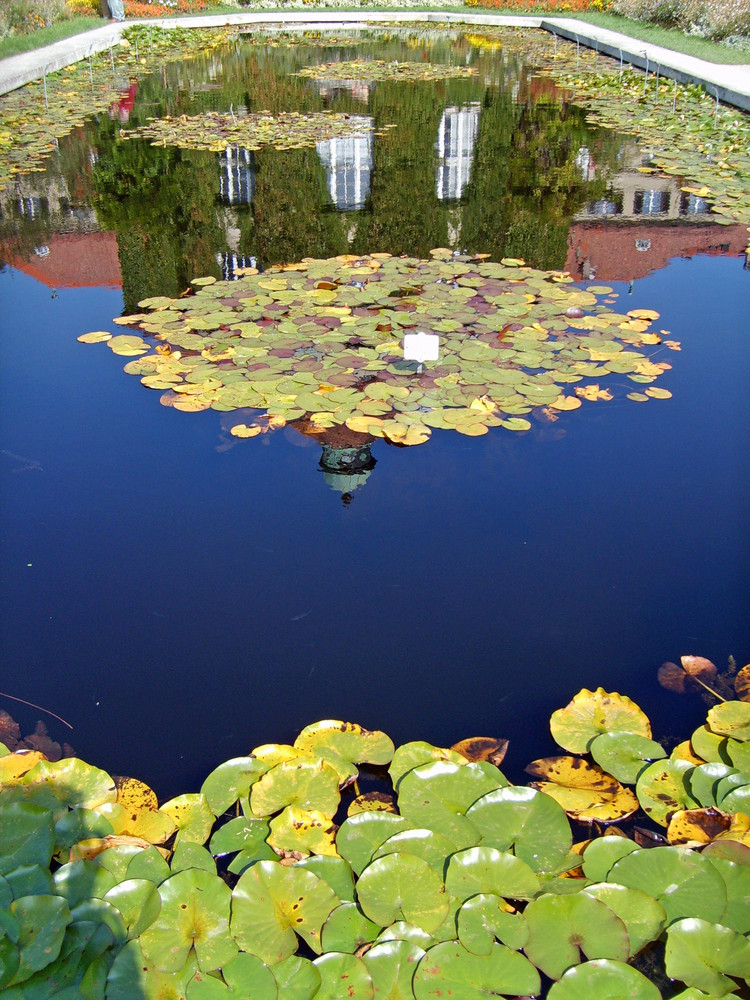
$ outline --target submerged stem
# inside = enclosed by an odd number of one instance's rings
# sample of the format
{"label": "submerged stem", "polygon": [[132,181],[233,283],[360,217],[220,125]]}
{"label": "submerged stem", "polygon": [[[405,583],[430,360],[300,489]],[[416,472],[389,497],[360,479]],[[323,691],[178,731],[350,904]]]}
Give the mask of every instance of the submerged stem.
{"label": "submerged stem", "polygon": [[43,712],[57,719],[70,729],[73,731],[74,727],[64,719],[55,713],[41,706],[16,696],[10,695],[4,692],[0,692],[0,696],[19,702]]}

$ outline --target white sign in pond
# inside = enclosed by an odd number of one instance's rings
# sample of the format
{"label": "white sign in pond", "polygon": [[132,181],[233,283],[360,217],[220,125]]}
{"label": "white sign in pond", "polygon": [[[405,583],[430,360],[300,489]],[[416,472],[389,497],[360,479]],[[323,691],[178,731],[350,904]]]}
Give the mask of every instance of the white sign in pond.
{"label": "white sign in pond", "polygon": [[417,361],[420,365],[426,361],[437,361],[439,357],[439,336],[435,334],[428,334],[423,331],[419,331],[415,334],[405,334],[403,340],[404,360]]}

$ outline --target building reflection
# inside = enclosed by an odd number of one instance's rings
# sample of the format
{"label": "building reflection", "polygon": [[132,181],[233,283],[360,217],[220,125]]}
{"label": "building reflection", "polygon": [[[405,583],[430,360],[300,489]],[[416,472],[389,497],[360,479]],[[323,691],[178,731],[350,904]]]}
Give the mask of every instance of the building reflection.
{"label": "building reflection", "polygon": [[328,187],[331,199],[336,208],[341,211],[355,211],[363,209],[370,193],[371,176],[373,167],[373,119],[369,117],[358,118],[356,123],[362,123],[363,130],[361,134],[346,137],[336,137],[316,143],[316,149],[322,163],[326,170]]}
{"label": "building reflection", "polygon": [[452,106],[445,109],[441,118],[435,147],[438,159],[436,171],[436,191],[438,199],[445,201],[460,199],[470,179],[474,150],[478,132],[480,109],[478,101],[460,107]]}
{"label": "building reflection", "polygon": [[255,192],[255,164],[253,151],[240,146],[228,147],[220,157],[220,195],[222,202],[228,205],[247,205],[252,202]]}
{"label": "building reflection", "polygon": [[[745,253],[746,231],[741,225],[722,225],[714,220],[709,203],[699,195],[681,190],[683,182],[678,178],[645,171],[640,151],[635,145],[624,147],[621,159],[623,168],[610,179],[609,189],[604,197],[588,205],[576,215],[569,232],[566,270],[577,280],[633,281],[667,265],[670,258],[692,256],[699,253],[739,255]],[[597,175],[597,167],[589,150],[582,146],[575,160],[584,180],[594,180]]]}

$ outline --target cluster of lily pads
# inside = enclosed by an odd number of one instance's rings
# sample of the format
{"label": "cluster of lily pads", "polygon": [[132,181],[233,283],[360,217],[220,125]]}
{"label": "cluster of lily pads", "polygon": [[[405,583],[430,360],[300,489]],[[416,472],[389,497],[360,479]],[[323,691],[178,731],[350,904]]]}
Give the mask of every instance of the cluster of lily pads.
{"label": "cluster of lily pads", "polygon": [[[650,328],[658,313],[645,309],[615,312],[616,295],[610,286],[575,287],[566,273],[536,270],[513,258],[498,263],[437,248],[427,260],[377,253],[359,257],[348,255],[275,267],[261,273],[250,267],[236,280],[194,279],[194,293],[180,298],[154,297],[139,302],[144,312],[119,318],[114,322],[139,327],[140,334],[85,333],[77,339],[87,343],[106,342],[115,353],[133,357],[124,370],[140,377],[145,386],[162,391],[162,403],[185,411],[251,409],[266,411],[262,419],[234,426],[234,436],[251,437],[270,427],[305,419],[307,431],[320,432],[335,426],[404,444],[426,442],[433,428],[456,430],[471,437],[484,434],[494,425],[521,432],[532,426],[524,415],[536,410],[549,420],[586,402],[614,399],[612,389],[637,403],[671,396],[669,390],[651,384],[672,366],[655,352],[680,345]],[[439,338],[439,360],[424,365],[404,358],[404,336],[422,331]]]}
{"label": "cluster of lily pads", "polygon": [[[0,754],[0,988],[9,1000],[69,995],[94,1000],[229,1000],[234,996],[292,1000],[480,998],[545,994],[551,1000],[660,999],[659,975],[685,983],[680,999],[729,998],[750,976],[750,702],[728,701],[714,705],[702,727],[670,753],[653,739],[648,718],[629,698],[600,689],[581,691],[551,718],[551,732],[564,753],[529,765],[535,783],[513,786],[499,769],[507,741],[474,737],[446,750],[419,740],[396,747],[385,733],[329,719],[306,727],[291,744],[266,744],[214,768],[200,789],[159,805],[154,791],[134,778],[117,778],[74,757],[50,763],[39,751]],[[383,790],[359,793],[362,768],[380,779]],[[630,835],[613,824],[634,817],[653,826]]]}
{"label": "cluster of lily pads", "polygon": [[354,79],[365,82],[390,81],[422,82],[439,80],[472,78],[478,74],[478,70],[473,66],[442,64],[434,64],[427,62],[408,62],[358,59],[349,61],[340,61],[303,67],[296,75],[307,78],[329,80],[343,80]]}
{"label": "cluster of lily pads", "polygon": [[710,202],[716,221],[750,225],[750,117],[741,111],[720,105],[704,88],[694,85],[678,85],[653,73],[648,79],[644,72],[630,69],[620,72],[613,60],[606,60],[606,66],[593,62],[590,54],[578,70],[546,68],[559,84],[572,90],[575,101],[590,109],[590,122],[635,135],[640,140],[643,151],[649,154],[651,163],[646,172],[671,174],[686,179],[685,191],[696,194]]}
{"label": "cluster of lily pads", "polygon": [[188,58],[226,45],[235,34],[226,29],[158,29],[135,26],[128,29],[115,47],[48,76],[45,80],[29,84],[0,98],[0,192],[17,176],[42,170],[44,162],[56,148],[56,141],[83,124],[88,117],[105,110],[119,97],[118,88],[129,78],[146,76],[167,61]]}
{"label": "cluster of lily pads", "polygon": [[269,147],[276,149],[286,149],[310,147],[332,138],[346,138],[364,136],[373,132],[370,118],[325,110],[311,113],[283,112],[277,115],[262,112],[240,115],[208,112],[194,116],[167,117],[160,119],[150,119],[149,124],[136,129],[121,132],[121,139],[146,138],[152,140],[151,145],[168,145],[183,148],[222,152],[229,147],[238,146],[253,150]]}

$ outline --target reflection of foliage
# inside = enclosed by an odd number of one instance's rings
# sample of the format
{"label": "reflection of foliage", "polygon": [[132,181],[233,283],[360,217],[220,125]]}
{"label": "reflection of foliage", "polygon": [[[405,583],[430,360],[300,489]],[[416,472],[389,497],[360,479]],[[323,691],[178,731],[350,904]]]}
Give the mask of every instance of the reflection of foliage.
{"label": "reflection of foliage", "polygon": [[[653,739],[649,719],[629,697],[585,688],[552,715],[549,726],[562,754],[533,761],[526,770],[536,779],[527,786],[511,784],[501,771],[508,741],[470,738],[443,749],[422,741],[395,746],[385,733],[330,719],[307,726],[290,745],[268,744],[214,767],[200,788],[160,804],[153,790],[135,778],[118,778],[73,757],[50,763],[38,750],[17,755],[0,746],[0,986],[12,996],[46,994],[50,983],[103,1000],[156,996],[332,997],[343,978],[351,996],[371,997],[379,992],[407,1000],[533,995],[555,1000],[605,1000],[614,996],[661,1000],[655,981],[678,980],[688,988],[683,995],[721,997],[750,982],[747,887],[750,703],[733,699],[709,709],[705,724],[671,752]],[[356,784],[363,766],[378,788],[360,795]]]}
{"label": "reflection of foliage", "polygon": [[328,80],[342,80],[353,79],[371,82],[387,80],[399,82],[426,81],[476,77],[478,71],[476,67],[440,64],[432,64],[427,62],[415,63],[379,60],[367,60],[341,61],[304,67],[298,74],[306,78]]}

